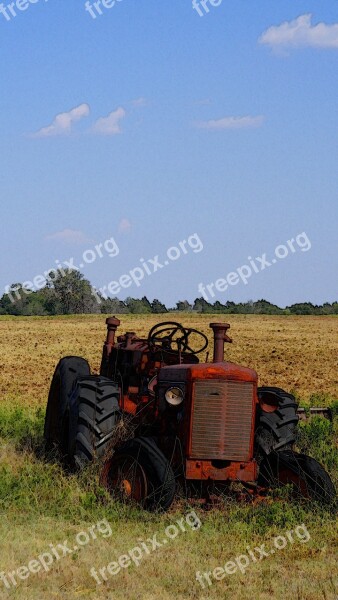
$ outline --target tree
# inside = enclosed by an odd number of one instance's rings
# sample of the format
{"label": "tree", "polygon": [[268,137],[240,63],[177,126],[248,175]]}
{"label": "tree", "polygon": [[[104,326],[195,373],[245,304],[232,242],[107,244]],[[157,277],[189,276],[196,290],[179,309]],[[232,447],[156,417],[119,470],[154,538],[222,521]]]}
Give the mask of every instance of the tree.
{"label": "tree", "polygon": [[225,305],[227,313],[231,314],[235,314],[238,313],[237,305],[233,302],[231,301],[227,301]]}
{"label": "tree", "polygon": [[28,297],[33,291],[28,290],[23,287],[21,283],[13,283],[10,287],[7,293],[4,294],[1,299],[1,307],[5,314],[16,315],[23,315],[25,310],[29,304]]}
{"label": "tree", "polygon": [[215,301],[213,308],[213,312],[220,313],[226,313],[227,311],[226,307],[219,302],[220,301]]}
{"label": "tree", "polygon": [[100,312],[100,306],[95,297],[91,285],[79,271],[71,270],[64,271],[65,274],[58,270],[52,280],[52,286],[56,295],[57,301],[60,305],[62,314],[71,314],[94,313]]}
{"label": "tree", "polygon": [[283,309],[264,299],[239,303],[227,301],[224,305],[217,300],[212,305],[202,297],[195,299],[193,305],[186,300],[176,302],[176,308],[167,308],[159,299],[155,299],[151,303],[145,295],[140,299],[128,298],[124,301],[114,298],[105,298],[91,286],[90,282],[77,270],[60,270],[52,271],[46,281],[45,287],[37,291],[24,288],[21,283],[12,284],[0,299],[0,315],[22,315],[26,316],[35,315],[39,316],[64,314],[89,313],[120,314],[124,313],[141,314],[158,314],[170,312],[188,312],[230,314],[247,314],[320,315],[338,315],[338,301],[331,303],[326,302],[322,305],[314,305],[309,302],[294,304]]}
{"label": "tree", "polygon": [[186,300],[182,301],[178,301],[176,304],[176,310],[181,312],[190,312],[193,310],[193,306]]}
{"label": "tree", "polygon": [[315,306],[311,303],[306,302],[308,303],[298,303],[294,304],[289,307],[291,314],[302,315],[311,315],[316,314]]}
{"label": "tree", "polygon": [[125,303],[117,298],[108,298],[106,299],[102,299],[100,306],[101,313],[106,314],[110,314],[110,315],[126,313],[128,312],[128,308],[126,307]]}
{"label": "tree", "polygon": [[144,314],[151,313],[151,305],[150,303],[145,297],[140,300],[141,299],[134,299],[130,297],[128,297],[125,302],[129,312],[133,314]]}
{"label": "tree", "polygon": [[165,313],[168,312],[166,306],[157,299],[154,299],[152,303],[151,304],[151,309],[152,313],[157,314]]}
{"label": "tree", "polygon": [[194,300],[193,310],[200,313],[212,313],[213,311],[213,305],[209,303],[202,297]]}
{"label": "tree", "polygon": [[253,309],[254,313],[259,314],[283,314],[283,310],[276,305],[273,304],[263,299],[262,299],[253,303]]}

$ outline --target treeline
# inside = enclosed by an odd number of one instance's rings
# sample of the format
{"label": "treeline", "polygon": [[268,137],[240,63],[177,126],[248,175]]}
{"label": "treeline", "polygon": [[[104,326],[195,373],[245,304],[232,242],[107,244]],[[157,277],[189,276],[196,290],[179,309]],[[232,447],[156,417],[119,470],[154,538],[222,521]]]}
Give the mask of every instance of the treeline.
{"label": "treeline", "polygon": [[12,285],[0,299],[0,315],[35,316],[45,316],[75,314],[91,314],[95,313],[112,314],[130,313],[135,314],[157,314],[176,311],[185,312],[230,314],[311,315],[338,315],[338,302],[328,303],[318,306],[308,302],[294,304],[285,308],[281,308],[265,300],[250,301],[243,303],[236,303],[228,301],[223,304],[218,301],[210,303],[203,298],[196,298],[192,304],[186,300],[178,301],[175,307],[166,307],[158,298],[151,301],[146,297],[139,299],[129,297],[123,301],[116,298],[105,298],[91,286],[90,282],[78,271],[71,270],[63,273],[59,272],[51,274],[44,287],[38,291],[34,291],[18,283]]}

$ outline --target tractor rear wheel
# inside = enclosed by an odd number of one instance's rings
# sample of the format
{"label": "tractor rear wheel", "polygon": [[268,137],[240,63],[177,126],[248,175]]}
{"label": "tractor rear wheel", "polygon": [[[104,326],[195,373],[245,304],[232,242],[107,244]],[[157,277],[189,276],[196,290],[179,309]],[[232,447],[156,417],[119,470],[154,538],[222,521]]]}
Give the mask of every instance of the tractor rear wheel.
{"label": "tractor rear wheel", "polygon": [[55,370],[52,380],[49,393],[44,426],[44,436],[46,449],[50,450],[55,446],[63,455],[67,452],[68,432],[68,423],[69,397],[72,389],[77,379],[84,376],[90,375],[90,368],[88,363],[84,358],[73,356],[61,358]]}
{"label": "tractor rear wheel", "polygon": [[328,474],[322,466],[314,459],[305,455],[288,450],[286,451],[274,452],[263,459],[260,465],[260,470],[258,484],[264,487],[281,487],[287,485],[291,485],[293,495],[300,496],[327,504],[331,504],[335,502],[336,496],[336,492],[333,484]]}
{"label": "tractor rear wheel", "polygon": [[272,451],[285,450],[291,450],[296,440],[296,429],[299,419],[297,412],[298,405],[293,395],[288,393],[281,388],[273,387],[260,387],[258,390],[258,398],[263,399],[266,394],[275,396],[279,408],[269,413],[258,408],[257,421],[257,428],[255,434],[255,442],[258,454],[268,454]]}
{"label": "tractor rear wheel", "polygon": [[122,415],[119,405],[119,386],[110,379],[102,376],[89,376],[78,379],[70,397],[69,408],[68,455],[71,463],[77,467],[81,467],[93,459],[103,457],[116,432],[116,427],[120,420]]}
{"label": "tractor rear wheel", "polygon": [[163,511],[168,510],[173,501],[176,489],[174,473],[169,463],[152,438],[139,437],[128,441],[118,448],[110,459],[106,460],[101,477],[101,483],[113,495],[123,501],[135,501],[145,508],[152,511],[159,510]]}

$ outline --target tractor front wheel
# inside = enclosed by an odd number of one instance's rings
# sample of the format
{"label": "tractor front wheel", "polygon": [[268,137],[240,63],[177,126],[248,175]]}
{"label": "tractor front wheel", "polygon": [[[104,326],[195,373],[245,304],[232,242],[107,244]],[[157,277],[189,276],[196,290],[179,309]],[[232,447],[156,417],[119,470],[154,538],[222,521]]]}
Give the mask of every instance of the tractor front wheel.
{"label": "tractor front wheel", "polygon": [[68,447],[68,456],[71,465],[80,468],[94,459],[103,458],[117,433],[117,427],[121,420],[122,414],[119,405],[119,388],[117,384],[108,378],[100,376],[87,376],[77,380],[69,399]]}
{"label": "tractor front wheel", "polygon": [[327,504],[331,504],[335,502],[336,496],[336,492],[333,484],[328,474],[322,466],[314,459],[306,455],[289,450],[274,452],[264,458],[261,463],[258,484],[263,487],[281,487],[290,484],[293,495],[300,496]]}
{"label": "tractor front wheel", "polygon": [[101,484],[114,496],[123,501],[132,501],[136,502],[146,509],[153,511],[158,510],[166,511],[171,505],[175,494],[175,479],[173,471],[169,463],[152,438],[139,437],[129,440],[116,450],[111,458],[106,461],[101,476]]}

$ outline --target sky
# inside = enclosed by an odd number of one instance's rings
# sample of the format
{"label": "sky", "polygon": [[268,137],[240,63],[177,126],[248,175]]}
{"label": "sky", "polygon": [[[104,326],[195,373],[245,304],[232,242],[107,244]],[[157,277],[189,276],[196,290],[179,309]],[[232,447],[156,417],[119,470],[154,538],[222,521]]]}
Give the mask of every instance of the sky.
{"label": "sky", "polygon": [[337,93],[338,87],[338,2],[334,0],[213,0],[203,4],[197,0],[194,8],[191,0],[112,0],[84,5],[86,0],[17,0],[9,9],[7,0],[0,5],[0,127],[1,268],[0,273],[0,296],[11,282],[31,282],[34,290],[43,285],[43,273],[66,262],[80,269],[91,283],[108,295],[158,298],[171,307],[179,300],[201,297],[219,302],[266,299],[283,307],[297,302],[323,303],[337,301],[338,133]]}

